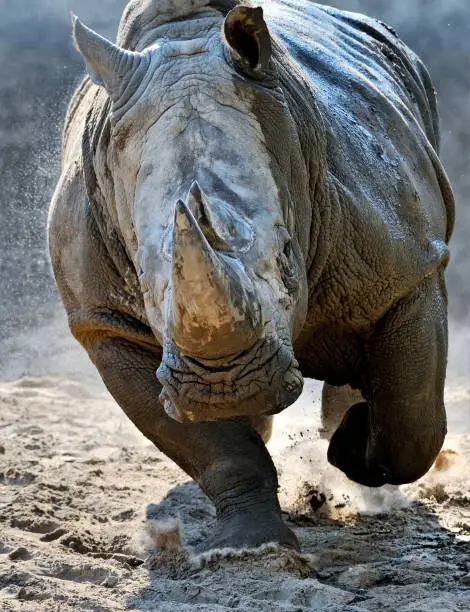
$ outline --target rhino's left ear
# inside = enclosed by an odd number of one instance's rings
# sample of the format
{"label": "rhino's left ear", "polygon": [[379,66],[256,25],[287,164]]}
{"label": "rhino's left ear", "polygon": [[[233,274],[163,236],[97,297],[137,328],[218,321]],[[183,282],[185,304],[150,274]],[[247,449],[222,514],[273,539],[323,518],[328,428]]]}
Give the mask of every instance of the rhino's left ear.
{"label": "rhino's left ear", "polygon": [[268,28],[263,17],[263,11],[261,7],[251,8],[253,7],[239,6],[230,11],[227,16],[224,23],[224,34],[234,59],[246,63],[251,70],[264,72],[268,68],[272,50],[271,39]]}
{"label": "rhino's left ear", "polygon": [[73,14],[73,35],[75,46],[85,60],[88,73],[94,83],[105,87],[112,99],[117,99],[136,68],[140,63],[143,54],[128,51],[117,46],[84,25],[77,17]]}

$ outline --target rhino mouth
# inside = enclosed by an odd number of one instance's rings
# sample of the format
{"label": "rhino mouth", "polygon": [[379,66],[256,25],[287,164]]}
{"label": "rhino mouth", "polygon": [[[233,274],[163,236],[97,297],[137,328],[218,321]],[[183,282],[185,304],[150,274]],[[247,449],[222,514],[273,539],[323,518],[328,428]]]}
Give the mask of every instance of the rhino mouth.
{"label": "rhino mouth", "polygon": [[160,400],[167,414],[177,421],[184,422],[212,421],[240,416],[268,415],[280,412],[293,403],[301,394],[303,386],[303,378],[293,354],[292,348],[276,339],[258,341],[251,349],[230,358],[207,360],[197,359],[181,354],[177,347],[171,343],[165,344],[161,366],[157,372],[157,376],[163,387]]}

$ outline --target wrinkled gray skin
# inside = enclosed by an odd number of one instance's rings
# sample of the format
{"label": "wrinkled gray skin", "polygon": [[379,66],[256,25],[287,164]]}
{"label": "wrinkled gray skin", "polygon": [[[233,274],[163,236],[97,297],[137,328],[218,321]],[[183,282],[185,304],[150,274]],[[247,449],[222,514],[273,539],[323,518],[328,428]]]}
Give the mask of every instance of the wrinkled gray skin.
{"label": "wrinkled gray skin", "polygon": [[217,508],[218,527],[205,546],[254,546],[273,540],[298,548],[296,537],[281,521],[275,469],[265,446],[273,415],[289,406],[302,391],[302,375],[324,380],[323,434],[330,439],[328,459],[355,481],[373,487],[414,481],[428,470],[441,447],[447,429],[443,399],[447,346],[445,269],[453,220],[453,196],[438,158],[439,138],[434,92],[424,65],[389,29],[374,20],[300,1],[265,2],[263,11],[236,7],[232,0],[132,0],[123,15],[116,47],[74,20],[75,44],[85,59],[91,79],[86,79],[71,102],[65,130],[62,174],[52,204],[48,231],[54,271],[73,333],[86,350],[115,399],[141,431],[200,484]]}

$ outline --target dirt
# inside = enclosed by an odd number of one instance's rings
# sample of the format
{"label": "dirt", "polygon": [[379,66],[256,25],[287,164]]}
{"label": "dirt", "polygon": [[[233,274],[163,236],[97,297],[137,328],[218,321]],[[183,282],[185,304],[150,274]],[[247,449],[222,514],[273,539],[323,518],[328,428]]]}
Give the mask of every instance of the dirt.
{"label": "dirt", "polygon": [[295,529],[303,548],[301,555],[270,545],[256,551],[217,551],[198,557],[190,552],[213,528],[214,510],[210,502],[177,466],[160,453],[136,430],[107,393],[83,353],[64,332],[61,321],[26,338],[19,337],[2,347],[0,394],[0,611],[58,611],[157,610],[163,612],[246,610],[251,612],[264,611],[345,610],[466,611],[470,609],[470,389],[463,380],[450,381],[447,392],[450,434],[438,463],[423,480],[406,487],[371,490],[354,485],[326,462],[326,443],[318,438],[319,384],[309,380],[301,400],[277,418],[274,437],[269,446],[280,473],[280,494],[287,522]]}

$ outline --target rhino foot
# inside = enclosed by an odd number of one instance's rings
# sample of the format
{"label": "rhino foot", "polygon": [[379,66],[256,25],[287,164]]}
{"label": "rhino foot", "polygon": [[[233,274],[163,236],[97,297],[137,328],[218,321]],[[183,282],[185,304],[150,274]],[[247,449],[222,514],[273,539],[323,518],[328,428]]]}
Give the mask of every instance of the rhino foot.
{"label": "rhino foot", "polygon": [[200,546],[198,552],[205,552],[210,550],[227,548],[238,549],[248,549],[255,548],[268,543],[274,543],[300,552],[300,545],[294,532],[286,526],[277,513],[241,513],[228,518],[218,519],[213,533],[210,538]]}

